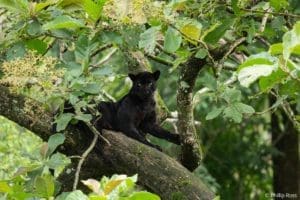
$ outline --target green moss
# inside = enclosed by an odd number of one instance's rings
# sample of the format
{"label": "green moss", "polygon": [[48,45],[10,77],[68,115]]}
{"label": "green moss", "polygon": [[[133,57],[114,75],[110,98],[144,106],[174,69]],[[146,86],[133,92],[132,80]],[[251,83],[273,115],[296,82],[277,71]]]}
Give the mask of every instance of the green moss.
{"label": "green moss", "polygon": [[186,200],[186,198],[183,194],[182,192],[175,192],[171,194],[171,199],[174,200]]}
{"label": "green moss", "polygon": [[185,180],[179,180],[178,184],[180,185],[178,186],[186,186],[191,184],[191,181],[187,179],[183,179]]}

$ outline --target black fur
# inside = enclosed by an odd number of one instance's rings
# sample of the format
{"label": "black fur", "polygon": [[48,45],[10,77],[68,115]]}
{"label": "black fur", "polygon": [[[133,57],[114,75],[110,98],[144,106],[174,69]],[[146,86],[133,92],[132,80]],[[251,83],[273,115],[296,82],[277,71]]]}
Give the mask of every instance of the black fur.
{"label": "black fur", "polygon": [[156,83],[161,72],[157,71],[153,73],[147,72],[142,72],[135,75],[133,74],[128,74],[133,83],[132,87],[128,94],[123,97],[122,99],[117,102],[101,102],[98,107],[98,109],[102,115],[100,119],[96,123],[96,128],[101,131],[103,129],[107,129],[122,132],[128,136],[148,145],[161,150],[159,146],[153,144],[148,141],[145,136],[148,133],[154,136],[165,139],[171,142],[176,144],[180,144],[179,134],[173,134],[159,126],[156,119],[155,105],[154,94],[156,87]]}

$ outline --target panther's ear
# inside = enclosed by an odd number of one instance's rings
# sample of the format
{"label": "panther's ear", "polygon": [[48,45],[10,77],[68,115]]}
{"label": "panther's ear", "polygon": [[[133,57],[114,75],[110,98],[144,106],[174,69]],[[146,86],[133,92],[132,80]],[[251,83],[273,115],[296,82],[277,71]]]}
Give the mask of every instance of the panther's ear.
{"label": "panther's ear", "polygon": [[158,79],[160,75],[160,71],[158,70],[153,73],[152,74],[155,80],[159,80]]}
{"label": "panther's ear", "polygon": [[128,75],[131,80],[134,81],[135,81],[136,77],[136,75],[129,73]]}

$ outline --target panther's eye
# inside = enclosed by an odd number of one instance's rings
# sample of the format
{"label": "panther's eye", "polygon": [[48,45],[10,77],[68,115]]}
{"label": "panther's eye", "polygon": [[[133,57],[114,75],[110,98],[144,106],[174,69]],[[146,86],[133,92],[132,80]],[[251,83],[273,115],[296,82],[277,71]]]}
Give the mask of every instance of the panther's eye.
{"label": "panther's eye", "polygon": [[138,83],[137,86],[140,87],[143,85],[140,83]]}
{"label": "panther's eye", "polygon": [[149,87],[153,86],[153,85],[152,81],[150,84],[149,82]]}

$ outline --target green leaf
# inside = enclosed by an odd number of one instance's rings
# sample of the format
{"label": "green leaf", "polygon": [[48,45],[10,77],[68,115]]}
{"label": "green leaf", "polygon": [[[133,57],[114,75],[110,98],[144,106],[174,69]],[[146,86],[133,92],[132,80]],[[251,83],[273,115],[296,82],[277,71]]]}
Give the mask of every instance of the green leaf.
{"label": "green leaf", "polygon": [[35,12],[36,13],[37,13],[51,5],[55,4],[56,2],[57,4],[57,0],[46,0],[48,1],[41,2],[36,4],[34,8]]}
{"label": "green leaf", "polygon": [[186,39],[193,44],[197,44],[197,40],[199,40],[201,33],[202,28],[202,24],[196,20],[187,18],[178,22],[178,23],[180,27],[180,31],[185,35],[183,36],[187,36],[187,38]]}
{"label": "green leaf", "polygon": [[27,27],[27,33],[32,36],[35,36],[41,33],[42,31],[42,27],[40,23],[39,24],[38,20],[34,20],[30,22]]}
{"label": "green leaf", "polygon": [[165,36],[164,45],[164,49],[168,52],[174,53],[172,52],[174,52],[180,47],[182,40],[181,34],[175,29],[169,26],[166,32]]}
{"label": "green leaf", "polygon": [[49,149],[48,147],[48,143],[44,142],[46,143],[43,143],[40,149],[40,155],[43,157],[41,158],[46,158],[47,157],[47,153]]}
{"label": "green leaf", "polygon": [[144,49],[145,52],[151,54],[154,52],[155,47],[157,38],[158,38],[158,34],[160,29],[160,26],[155,26],[157,27],[152,27],[146,30],[145,32],[141,33],[139,43],[139,48]]}
{"label": "green leaf", "polygon": [[66,15],[62,15],[57,17],[53,20],[49,22],[44,24],[43,27],[44,30],[62,29],[64,28],[69,29],[74,29],[78,28],[83,27],[85,26],[83,22]]}
{"label": "green leaf", "polygon": [[[82,34],[78,39],[76,43],[75,44],[75,55],[76,61],[77,63],[81,63],[82,65],[86,64],[88,68],[88,66],[91,52],[93,52],[94,49],[97,48],[98,44],[99,43],[90,41],[87,35]],[[84,65],[83,67],[83,72],[84,70]]]}
{"label": "green leaf", "polygon": [[9,60],[13,60],[17,58],[22,57],[24,56],[26,52],[25,45],[23,42],[18,42],[14,44],[13,43],[12,47],[7,50],[6,55],[6,59]]}
{"label": "green leaf", "polygon": [[259,86],[261,91],[264,92],[265,92],[272,88],[277,84],[283,81],[287,76],[288,75],[279,68],[277,71],[272,72],[272,74],[266,77],[261,77],[259,81]]}
{"label": "green leaf", "polygon": [[93,118],[91,114],[79,114],[75,116],[75,119],[86,122],[90,122],[92,119]]}
{"label": "green leaf", "polygon": [[40,176],[37,177],[35,181],[35,186],[36,192],[39,196],[44,197],[49,197],[53,196],[54,192],[55,185],[54,184],[54,179],[49,173],[48,175]]}
{"label": "green leaf", "polygon": [[208,43],[214,44],[218,42],[219,40],[232,25],[234,23],[234,19],[230,18],[225,20],[218,26],[212,31],[207,34],[204,38],[204,41]]}
{"label": "green leaf", "polygon": [[60,172],[62,172],[65,166],[70,163],[70,160],[64,155],[60,153],[55,153],[55,155],[54,153],[46,163],[47,166],[51,169],[55,170],[55,172],[54,176],[56,177],[58,176]]}
{"label": "green leaf", "polygon": [[255,66],[242,69],[238,75],[238,80],[239,80],[241,85],[245,87],[249,87],[250,84],[254,82],[259,78],[263,76],[267,76],[271,74],[274,70],[274,67],[269,65],[258,65],[260,66]]}
{"label": "green leaf", "polygon": [[52,33],[53,37],[56,37],[64,39],[69,39],[73,37],[73,34],[71,30],[65,29],[55,29],[51,30],[51,35]]}
{"label": "green leaf", "polygon": [[231,2],[232,8],[234,12],[236,15],[240,15],[241,11],[239,7],[238,6],[239,0],[231,0]]}
{"label": "green leaf", "polygon": [[213,199],[211,200],[221,200],[220,196],[219,195],[217,196]]}
{"label": "green leaf", "polygon": [[68,192],[63,192],[63,193],[54,199],[58,200],[89,200],[88,196],[87,196],[79,190],[74,190],[76,191]]}
{"label": "green leaf", "polygon": [[85,85],[81,90],[86,93],[93,94],[99,94],[101,91],[101,87],[99,87],[99,84],[95,83],[89,83]]}
{"label": "green leaf", "polygon": [[283,39],[283,56],[286,61],[290,56],[293,53],[300,55],[300,21],[299,21],[294,25],[292,30],[284,34]]}
{"label": "green leaf", "polygon": [[65,102],[63,97],[61,96],[57,96],[53,95],[49,97],[46,101],[46,108],[50,111],[54,113],[55,112],[64,105],[64,101]]}
{"label": "green leaf", "polygon": [[107,0],[98,0],[94,1],[90,0],[83,0],[82,2],[84,10],[85,10],[88,15],[88,17],[94,21],[95,23],[98,20],[101,15],[102,11],[102,9],[106,1]]}
{"label": "green leaf", "polygon": [[127,176],[125,175],[116,175],[112,176],[112,178],[108,180],[108,181],[105,185],[103,189],[104,194],[107,195],[108,195],[116,189],[117,189],[119,185],[127,179]]}
{"label": "green leaf", "polygon": [[224,107],[219,107],[221,108],[213,108],[213,110],[207,114],[205,119],[208,120],[214,119],[215,118],[221,114],[221,113],[224,109]]}
{"label": "green leaf", "polygon": [[27,0],[0,0],[0,7],[2,7],[6,8],[11,11],[14,12],[20,13],[26,16],[29,14],[29,4]]}
{"label": "green leaf", "polygon": [[242,94],[241,96],[241,91],[234,88],[226,88],[226,89],[222,95],[222,97],[227,103],[231,103],[235,102],[240,101]]}
{"label": "green leaf", "polygon": [[13,190],[12,189],[6,181],[0,181],[0,193],[9,193]]}
{"label": "green leaf", "polygon": [[90,0],[62,0],[59,5],[65,9],[69,8],[67,7],[74,8],[83,9],[87,14],[88,18],[95,22],[98,20],[101,15],[102,11],[102,9],[106,1],[107,0],[94,0],[96,1]]}
{"label": "green leaf", "polygon": [[269,49],[270,56],[271,55],[275,55],[282,54],[283,52],[283,44],[281,43],[278,43],[271,45]]}
{"label": "green leaf", "polygon": [[299,98],[300,94],[300,85],[299,81],[295,80],[291,79],[293,80],[290,80],[281,85],[280,85],[279,89],[279,93],[282,95],[287,95],[288,97],[296,99]]}
{"label": "green leaf", "polygon": [[36,52],[40,54],[44,54],[46,52],[47,48],[48,45],[44,42],[42,40],[36,39],[33,39],[25,41],[25,44],[27,48],[31,50],[35,50]]}
{"label": "green leaf", "polygon": [[48,155],[51,155],[55,150],[58,146],[64,143],[65,138],[64,134],[58,133],[55,134],[50,136],[49,140],[48,141],[48,146],[49,150],[48,151]]}
{"label": "green leaf", "polygon": [[255,112],[254,108],[248,105],[244,104],[240,102],[237,102],[233,104],[239,112],[244,113],[251,114]]}
{"label": "green leaf", "polygon": [[207,49],[201,48],[200,48],[195,55],[196,58],[204,59],[208,54],[208,53]]}
{"label": "green leaf", "polygon": [[280,11],[281,9],[286,8],[289,4],[287,0],[270,0],[270,4],[276,11]]}
{"label": "green leaf", "polygon": [[245,87],[247,87],[261,77],[268,76],[278,69],[278,59],[265,52],[258,54],[249,57],[244,63],[239,66],[238,71],[238,79],[241,85]]}
{"label": "green leaf", "polygon": [[64,130],[67,126],[69,122],[70,122],[74,115],[73,113],[62,113],[62,115],[61,113],[55,121],[57,125],[56,130],[58,132]]}
{"label": "green leaf", "polygon": [[93,192],[97,194],[101,194],[100,193],[101,190],[99,181],[98,181],[94,179],[90,179],[86,180],[82,180],[81,182],[85,185]]}
{"label": "green leaf", "polygon": [[68,65],[68,71],[66,73],[70,75],[75,78],[79,77],[83,72],[82,66],[80,64],[73,62],[69,62]]}
{"label": "green leaf", "polygon": [[231,105],[231,106],[225,108],[223,114],[224,112],[224,117],[232,119],[234,122],[239,123],[242,121],[242,113],[239,112],[235,106]]}
{"label": "green leaf", "polygon": [[131,195],[129,196],[128,200],[160,200],[160,197],[158,195],[154,194],[144,191],[138,191],[140,192],[135,192]]}

